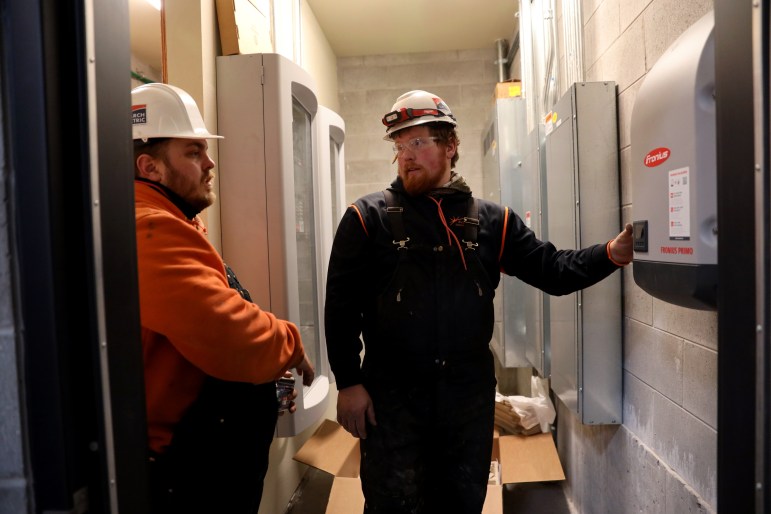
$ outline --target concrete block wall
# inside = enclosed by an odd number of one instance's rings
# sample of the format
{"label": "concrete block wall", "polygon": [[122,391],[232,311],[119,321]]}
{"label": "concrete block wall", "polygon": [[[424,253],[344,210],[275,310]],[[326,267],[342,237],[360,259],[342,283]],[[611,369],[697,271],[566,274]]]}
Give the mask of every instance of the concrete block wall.
{"label": "concrete block wall", "polygon": [[460,157],[455,170],[465,177],[473,191],[481,195],[482,134],[492,103],[492,97],[498,77],[494,41],[490,47],[478,50],[348,57],[338,59],[338,77],[340,112],[346,124],[346,199],[349,204],[364,194],[385,189],[397,175],[390,143],[382,140],[386,128],[381,122],[382,116],[389,111],[398,96],[410,90],[421,89],[437,94],[448,104],[458,121],[458,132],[461,142],[459,147]]}
{"label": "concrete block wall", "polygon": [[[19,514],[27,511],[27,483],[24,472],[23,446],[20,413],[17,365],[16,340],[17,332],[14,325],[13,306],[13,292],[11,272],[11,259],[9,226],[8,181],[5,168],[0,178],[0,514]],[[0,160],[4,162],[2,155],[3,151],[0,147]]]}
{"label": "concrete block wall", "polygon": [[[621,426],[582,426],[564,405],[558,404],[558,446],[566,473],[565,491],[574,511],[582,513],[637,512],[675,514],[687,512],[713,512],[716,508],[717,449],[717,312],[690,310],[659,301],[637,287],[629,267],[624,271],[623,422]],[[625,223],[633,219],[630,152],[630,120],[637,92],[646,74],[675,39],[714,6],[712,0],[582,0],[586,81],[612,80],[618,83],[622,216]],[[569,84],[560,83],[563,93]]]}

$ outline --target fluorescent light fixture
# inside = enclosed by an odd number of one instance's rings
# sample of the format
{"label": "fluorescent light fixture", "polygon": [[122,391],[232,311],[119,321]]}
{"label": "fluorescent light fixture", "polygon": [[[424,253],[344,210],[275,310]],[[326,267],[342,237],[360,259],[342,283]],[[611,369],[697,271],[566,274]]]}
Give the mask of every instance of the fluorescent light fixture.
{"label": "fluorescent light fixture", "polygon": [[146,0],[147,2],[148,3],[157,10],[160,11],[161,9],[161,0]]}

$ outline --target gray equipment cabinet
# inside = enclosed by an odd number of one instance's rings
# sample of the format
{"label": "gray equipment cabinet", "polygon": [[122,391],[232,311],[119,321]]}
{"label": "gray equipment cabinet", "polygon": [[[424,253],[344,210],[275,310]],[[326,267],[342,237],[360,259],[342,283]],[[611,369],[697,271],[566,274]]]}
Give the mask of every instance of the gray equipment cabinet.
{"label": "gray equipment cabinet", "polygon": [[[524,198],[529,197],[527,179],[523,174],[522,162],[526,148],[526,105],[524,99],[517,97],[495,99],[482,137],[483,157],[483,198],[509,207],[524,219]],[[495,322],[491,346],[501,365],[507,368],[531,367],[526,357],[527,340],[542,337],[540,318],[536,318],[533,307],[540,292],[515,278],[502,275],[494,300]]]}
{"label": "gray equipment cabinet", "polygon": [[[579,248],[607,241],[618,233],[620,225],[616,86],[614,82],[575,83],[557,103],[546,126],[546,175],[548,210],[548,237],[559,249]],[[552,389],[565,405],[585,424],[621,424],[622,408],[622,326],[621,273],[615,273],[594,286],[568,295],[550,298],[550,318]]]}

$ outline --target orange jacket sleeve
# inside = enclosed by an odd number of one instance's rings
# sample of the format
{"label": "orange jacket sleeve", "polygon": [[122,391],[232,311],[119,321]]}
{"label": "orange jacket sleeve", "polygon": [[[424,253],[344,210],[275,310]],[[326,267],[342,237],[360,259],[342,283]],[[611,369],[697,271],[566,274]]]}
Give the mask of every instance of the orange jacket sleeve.
{"label": "orange jacket sleeve", "polygon": [[241,297],[238,292],[229,287],[221,258],[203,234],[187,221],[162,210],[151,209],[145,212],[137,212],[137,241],[141,321],[144,328],[165,336],[180,354],[206,374],[225,380],[260,383],[276,379],[286,370],[300,363],[304,353],[298,329],[294,324],[280,319]]}

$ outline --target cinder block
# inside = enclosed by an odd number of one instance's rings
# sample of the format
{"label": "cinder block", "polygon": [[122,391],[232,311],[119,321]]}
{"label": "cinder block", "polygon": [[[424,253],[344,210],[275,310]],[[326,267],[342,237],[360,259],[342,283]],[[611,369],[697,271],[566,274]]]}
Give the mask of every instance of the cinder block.
{"label": "cinder block", "polygon": [[373,184],[381,184],[370,192],[376,191],[382,189],[388,185],[393,179],[392,173],[395,168],[390,165],[390,161],[368,161],[347,161],[346,168],[346,183],[352,185]]}
{"label": "cinder block", "polygon": [[643,39],[643,27],[642,18],[638,18],[608,49],[598,60],[602,71],[609,76],[602,79],[607,80],[616,80],[619,91],[624,91],[646,73],[645,58],[645,47],[640,43]]}
{"label": "cinder block", "polygon": [[686,342],[684,346],[683,359],[683,407],[714,429],[717,429],[717,363],[718,355],[716,351],[691,343]]}
{"label": "cinder block", "polygon": [[666,510],[665,514],[715,514],[716,508],[708,504],[696,494],[694,490],[683,483],[681,479],[673,473],[667,474],[666,495]]}
{"label": "cinder block", "polygon": [[606,455],[608,463],[608,482],[606,492],[606,506],[604,512],[611,513],[629,513],[636,512],[650,514],[665,514],[665,491],[667,480],[665,467],[661,463],[658,457],[652,453],[631,433],[622,426],[609,446]]}
{"label": "cinder block", "polygon": [[645,46],[647,68],[650,69],[678,36],[709,11],[713,9],[713,0],[692,0],[685,2],[678,0],[654,0],[644,12],[643,16],[637,19],[644,20],[645,33],[643,39]]}
{"label": "cinder block", "polygon": [[624,148],[631,145],[631,118],[637,94],[644,79],[642,78],[637,80],[624,90],[619,88],[618,103],[619,131],[619,147]]}
{"label": "cinder block", "polygon": [[584,57],[587,64],[592,64],[598,60],[611,46],[620,37],[619,8],[619,0],[605,0],[599,6],[593,15],[584,26]]}
{"label": "cinder block", "polygon": [[664,302],[654,297],[653,302],[653,323],[655,327],[717,351],[717,311],[706,311],[686,308]]}
{"label": "cinder block", "polygon": [[620,29],[623,33],[629,26],[642,12],[651,2],[653,0],[624,0],[620,2]]}
{"label": "cinder block", "polygon": [[582,3],[583,23],[586,25],[594,15],[599,6],[604,0],[583,0]]}
{"label": "cinder block", "polygon": [[696,493],[710,505],[716,505],[717,451],[717,431],[661,395],[654,395],[653,423],[656,439],[651,447],[674,472],[693,488]]}
{"label": "cinder block", "polygon": [[624,381],[623,402],[623,425],[646,445],[652,447],[657,437],[654,424],[654,398],[657,394],[654,389],[629,372],[625,371],[623,377]]}
{"label": "cinder block", "polygon": [[625,322],[624,361],[624,369],[635,376],[678,405],[682,405],[683,385],[683,343],[681,339],[647,325],[626,318]]}
{"label": "cinder block", "polygon": [[638,286],[634,281],[633,272],[634,263],[624,268],[624,315],[628,317],[649,325],[653,323],[652,311],[653,301],[652,297]]}

